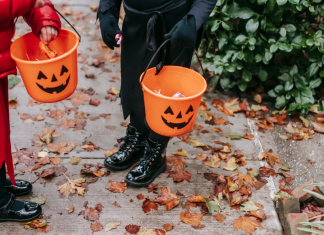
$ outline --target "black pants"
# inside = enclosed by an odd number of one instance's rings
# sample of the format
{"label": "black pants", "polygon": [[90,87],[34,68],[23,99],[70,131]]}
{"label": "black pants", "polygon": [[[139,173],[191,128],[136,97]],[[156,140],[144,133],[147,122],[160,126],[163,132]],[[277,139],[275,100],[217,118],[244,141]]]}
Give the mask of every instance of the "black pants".
{"label": "black pants", "polygon": [[[121,101],[125,120],[129,115],[131,125],[145,132],[145,131],[149,132],[149,138],[155,142],[168,142],[170,138],[165,136],[160,135],[149,129],[145,124],[145,109],[142,89],[139,80],[140,76],[145,70],[155,51],[149,50],[147,43],[147,25],[156,11],[151,10],[152,13],[144,14],[137,13],[124,6],[126,14],[123,24],[123,42],[121,52]],[[187,3],[175,9],[163,13],[164,23],[159,18],[154,26],[155,32],[155,37],[157,48],[164,40],[164,36],[162,30],[165,26],[167,33],[171,30],[175,24],[179,22],[188,12],[190,10],[191,4]],[[192,57],[194,48],[190,49],[179,46],[169,42],[167,45],[167,51],[165,59],[165,65],[175,65],[185,67],[190,67]],[[161,59],[157,57],[150,67],[156,66]],[[163,12],[163,9],[158,9],[162,12]]]}
{"label": "black pants", "polygon": [[0,208],[4,206],[8,203],[9,199],[10,199],[9,194],[5,186],[6,186],[6,175],[5,164],[4,162],[0,170]]}

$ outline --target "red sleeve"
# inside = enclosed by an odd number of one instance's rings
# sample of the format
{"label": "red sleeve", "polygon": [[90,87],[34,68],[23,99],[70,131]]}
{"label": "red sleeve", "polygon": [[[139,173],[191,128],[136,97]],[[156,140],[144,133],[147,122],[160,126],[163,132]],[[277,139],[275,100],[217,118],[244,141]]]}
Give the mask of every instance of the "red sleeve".
{"label": "red sleeve", "polygon": [[30,11],[34,6],[36,1],[37,0],[0,0],[0,23],[10,19],[14,19],[15,18],[23,15]]}
{"label": "red sleeve", "polygon": [[[31,11],[24,15],[24,18],[27,23],[32,29],[33,32],[35,36],[39,37],[40,31],[42,27],[47,26],[51,26],[56,27],[59,33],[61,26],[61,22],[59,17],[55,11],[50,7],[47,4],[43,7],[33,8]],[[54,5],[48,0],[44,0],[44,2],[48,3],[52,6],[54,7]]]}

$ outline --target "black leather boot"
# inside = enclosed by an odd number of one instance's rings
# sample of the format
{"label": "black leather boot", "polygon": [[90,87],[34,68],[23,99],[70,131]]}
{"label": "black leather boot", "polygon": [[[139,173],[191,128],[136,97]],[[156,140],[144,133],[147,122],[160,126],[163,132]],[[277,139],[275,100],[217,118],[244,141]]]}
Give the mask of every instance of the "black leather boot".
{"label": "black leather boot", "polygon": [[17,180],[15,181],[15,185],[14,187],[9,178],[6,179],[6,184],[5,186],[8,192],[13,194],[15,197],[22,196],[29,194],[32,190],[32,184],[26,181],[22,180]]}
{"label": "black leather boot", "polygon": [[36,203],[28,202],[23,202],[24,204],[22,209],[17,210],[13,208],[13,204],[15,203],[14,195],[10,194],[10,199],[8,203],[0,209],[0,222],[28,222],[33,220],[37,218],[41,215],[42,211],[42,209],[40,205]]}
{"label": "black leather boot", "polygon": [[145,143],[145,150],[144,155],[139,161],[135,167],[128,173],[124,181],[129,185],[137,187],[142,187],[146,186],[154,181],[156,177],[162,173],[167,167],[166,160],[166,151],[167,143],[162,143],[154,142],[149,139],[143,143]]}
{"label": "black leather boot", "polygon": [[137,130],[137,129],[129,125],[128,125],[126,133],[126,136],[118,140],[119,143],[123,141],[125,142],[120,146],[120,147],[119,151],[111,155],[105,159],[104,164],[108,169],[118,171],[122,171],[126,169],[127,169],[133,165],[143,156],[144,152],[144,146],[140,144],[145,139],[146,133],[142,133],[138,131]]}

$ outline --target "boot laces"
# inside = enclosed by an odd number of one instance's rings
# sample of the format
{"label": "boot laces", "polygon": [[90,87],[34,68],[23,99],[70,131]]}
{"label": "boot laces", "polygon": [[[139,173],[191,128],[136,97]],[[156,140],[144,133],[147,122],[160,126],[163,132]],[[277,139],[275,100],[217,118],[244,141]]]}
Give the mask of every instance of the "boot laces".
{"label": "boot laces", "polygon": [[117,140],[118,144],[119,143],[123,142],[120,147],[119,149],[122,151],[129,149],[131,149],[136,143],[138,141],[139,135],[133,134],[135,135],[128,134],[127,135]]}
{"label": "boot laces", "polygon": [[146,166],[148,164],[153,160],[154,162],[154,160],[160,152],[161,148],[162,147],[155,147],[155,148],[151,146],[147,140],[145,140],[138,146],[145,147],[144,154],[144,155],[140,160],[138,163],[138,165]]}

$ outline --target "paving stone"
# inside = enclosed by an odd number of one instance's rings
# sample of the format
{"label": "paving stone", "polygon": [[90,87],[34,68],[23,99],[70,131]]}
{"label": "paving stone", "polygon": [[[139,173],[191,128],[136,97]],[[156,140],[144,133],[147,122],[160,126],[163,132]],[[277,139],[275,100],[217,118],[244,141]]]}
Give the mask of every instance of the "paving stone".
{"label": "paving stone", "polygon": [[307,213],[289,213],[287,216],[287,230],[285,234],[288,235],[307,235],[310,233],[303,231],[297,229],[305,226],[299,224],[299,222],[302,222],[308,219],[308,217]]}
{"label": "paving stone", "polygon": [[287,215],[290,213],[300,213],[300,203],[298,199],[293,197],[288,197],[290,198],[280,198],[278,201],[278,211],[280,222],[283,227],[286,234],[288,230],[287,218]]}

